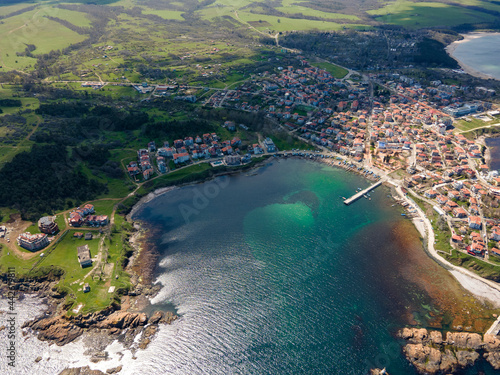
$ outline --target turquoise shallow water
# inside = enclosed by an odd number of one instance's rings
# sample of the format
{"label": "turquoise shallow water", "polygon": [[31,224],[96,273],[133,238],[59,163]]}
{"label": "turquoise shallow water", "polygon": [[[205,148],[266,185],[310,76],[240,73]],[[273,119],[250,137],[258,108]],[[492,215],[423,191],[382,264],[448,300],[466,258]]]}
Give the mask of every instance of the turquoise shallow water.
{"label": "turquoise shallow water", "polygon": [[[414,316],[425,326],[427,313],[433,306],[426,293],[407,279],[404,270],[408,265],[394,236],[394,227],[402,220],[399,209],[391,206],[387,188],[379,188],[371,194],[372,200],[362,199],[350,206],[344,206],[341,196],[350,196],[357,187],[366,187],[369,183],[360,177],[316,163],[300,160],[280,160],[252,172],[174,190],[145,204],[133,217],[150,224],[152,234],[156,235],[161,258],[156,274],[163,288],[152,304],[173,303],[182,318],[162,330],[147,351],[137,353],[138,359],[124,369],[127,373],[158,374],[366,374],[371,367],[386,367],[392,375],[415,373],[401,353],[400,343],[393,334],[407,323],[408,315]],[[423,250],[416,243],[415,251]]]}

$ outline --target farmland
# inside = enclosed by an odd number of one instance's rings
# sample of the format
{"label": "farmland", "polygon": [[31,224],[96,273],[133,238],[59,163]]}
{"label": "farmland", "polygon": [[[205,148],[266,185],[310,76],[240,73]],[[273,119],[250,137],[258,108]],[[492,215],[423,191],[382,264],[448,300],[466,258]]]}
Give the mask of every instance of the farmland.
{"label": "farmland", "polygon": [[410,28],[416,28],[431,27],[436,25],[451,26],[468,23],[473,23],[490,22],[494,21],[494,16],[477,11],[456,6],[444,3],[430,2],[412,2],[404,0],[398,0],[387,5],[380,9],[368,11],[368,14],[373,15],[377,21],[384,23],[398,25]]}

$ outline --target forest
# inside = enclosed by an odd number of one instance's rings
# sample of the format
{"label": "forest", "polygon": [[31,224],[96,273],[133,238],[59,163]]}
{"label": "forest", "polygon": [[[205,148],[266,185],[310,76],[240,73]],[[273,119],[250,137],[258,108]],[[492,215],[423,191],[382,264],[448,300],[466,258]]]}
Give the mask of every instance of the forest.
{"label": "forest", "polygon": [[[17,154],[12,161],[4,166],[0,171],[0,206],[5,207],[10,207],[20,211],[24,219],[36,220],[42,215],[52,213],[94,198],[101,194],[105,193],[107,189],[105,185],[89,178],[76,168],[68,158],[67,148],[55,145],[36,145],[28,152]],[[67,201],[71,199],[71,205]]]}

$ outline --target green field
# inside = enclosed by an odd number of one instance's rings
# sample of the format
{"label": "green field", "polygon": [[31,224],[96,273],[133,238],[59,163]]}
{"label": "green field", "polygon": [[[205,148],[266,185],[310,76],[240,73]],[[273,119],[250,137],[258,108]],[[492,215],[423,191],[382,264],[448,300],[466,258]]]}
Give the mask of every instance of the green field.
{"label": "green field", "polygon": [[291,0],[282,0],[282,6],[274,8],[277,10],[287,14],[301,14],[305,16],[309,16],[322,18],[327,19],[342,19],[356,21],[360,20],[359,16],[340,13],[327,12],[321,11],[308,7],[300,5],[301,1]]}
{"label": "green field", "polygon": [[431,2],[413,2],[405,0],[398,0],[388,4],[382,8],[375,10],[368,11],[367,13],[375,17],[376,20],[382,23],[398,25],[410,28],[420,28],[442,26],[454,26],[466,23],[470,23],[493,22],[496,18],[492,15],[443,3]]}
{"label": "green field", "polygon": [[0,25],[0,64],[3,71],[15,69],[26,69],[35,64],[35,59],[29,57],[16,55],[17,52],[23,52],[28,44],[32,44],[36,46],[35,54],[40,54],[47,53],[53,50],[59,49],[84,40],[86,36],[80,35],[73,31],[68,29],[57,22],[49,20],[45,16],[53,14],[52,8],[42,8],[16,16],[5,19]]}
{"label": "green field", "polygon": [[312,65],[325,70],[331,74],[336,78],[339,79],[343,78],[348,74],[348,70],[331,63],[325,62],[313,62]]}
{"label": "green field", "polygon": [[83,27],[88,27],[92,24],[86,13],[75,11],[64,9],[54,7],[50,9],[51,16],[66,20],[76,26]]}
{"label": "green field", "polygon": [[181,16],[184,12],[172,10],[159,10],[147,9],[142,12],[145,14],[153,14],[158,16],[164,19],[179,20],[181,21],[185,19]]}
{"label": "green field", "polygon": [[479,119],[471,117],[469,117],[470,121],[463,120],[459,120],[454,123],[454,125],[459,132],[465,132],[473,130],[478,128],[487,127],[495,125],[498,125],[498,121],[494,120],[493,120],[489,122],[485,122]]}

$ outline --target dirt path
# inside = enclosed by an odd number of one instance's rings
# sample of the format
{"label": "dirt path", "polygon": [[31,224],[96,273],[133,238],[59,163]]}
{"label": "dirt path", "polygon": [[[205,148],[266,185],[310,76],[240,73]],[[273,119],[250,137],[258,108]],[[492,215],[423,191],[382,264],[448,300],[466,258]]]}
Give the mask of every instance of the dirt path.
{"label": "dirt path", "polygon": [[248,25],[248,27],[252,29],[258,33],[267,37],[269,37],[275,40],[276,46],[279,47],[279,32],[274,35],[269,34],[261,31],[256,28],[255,27],[240,19],[237,11],[235,9],[234,13],[237,20]]}
{"label": "dirt path", "polygon": [[[28,227],[33,224],[30,222],[23,221],[20,214],[16,214],[11,216],[14,221],[6,225],[8,232],[5,238],[0,239],[0,244],[6,247],[11,251],[18,257],[24,260],[28,260],[32,258],[38,254],[36,253],[28,253],[21,250],[17,248],[16,241],[17,237],[22,233],[25,232]],[[10,241],[6,240],[9,239]]]}

